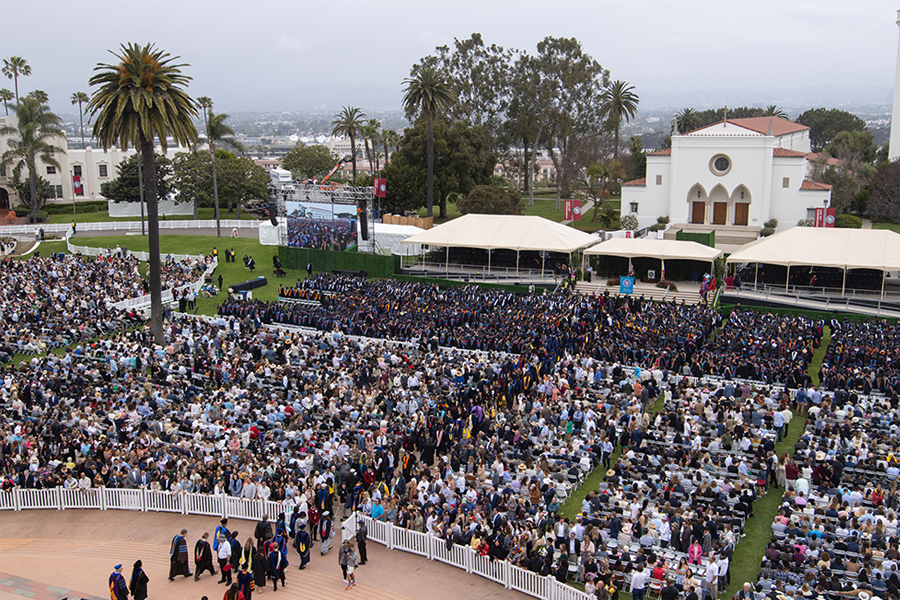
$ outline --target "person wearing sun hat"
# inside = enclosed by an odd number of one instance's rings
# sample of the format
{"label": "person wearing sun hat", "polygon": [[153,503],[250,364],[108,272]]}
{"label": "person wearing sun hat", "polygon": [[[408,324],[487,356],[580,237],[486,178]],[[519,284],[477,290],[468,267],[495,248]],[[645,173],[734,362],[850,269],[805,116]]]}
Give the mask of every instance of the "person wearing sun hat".
{"label": "person wearing sun hat", "polygon": [[114,570],[109,577],[109,588],[111,600],[128,600],[128,588],[124,577],[121,572],[123,566],[121,563],[114,566]]}

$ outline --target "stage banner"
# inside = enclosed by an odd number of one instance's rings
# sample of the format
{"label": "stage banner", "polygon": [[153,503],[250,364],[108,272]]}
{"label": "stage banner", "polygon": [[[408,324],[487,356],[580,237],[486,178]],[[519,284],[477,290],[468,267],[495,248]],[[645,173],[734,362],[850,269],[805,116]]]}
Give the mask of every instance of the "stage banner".
{"label": "stage banner", "polygon": [[564,220],[569,221],[573,220],[573,201],[570,199],[566,199],[564,206]]}
{"label": "stage banner", "polygon": [[815,208],[815,227],[825,227],[825,208]]}
{"label": "stage banner", "polygon": [[830,228],[834,228],[836,220],[836,208],[828,208],[825,212],[825,227]]}
{"label": "stage banner", "polygon": [[577,198],[574,202],[574,209],[573,207],[574,219],[576,221],[580,221],[582,216],[582,200]]}
{"label": "stage banner", "polygon": [[633,277],[620,277],[620,294],[632,294],[634,286],[635,278]]}

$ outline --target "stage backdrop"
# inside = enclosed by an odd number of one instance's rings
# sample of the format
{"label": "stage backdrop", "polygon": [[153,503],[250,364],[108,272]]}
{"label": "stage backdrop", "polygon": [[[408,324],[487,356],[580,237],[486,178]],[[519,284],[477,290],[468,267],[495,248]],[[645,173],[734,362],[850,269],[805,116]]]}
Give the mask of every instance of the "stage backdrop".
{"label": "stage backdrop", "polygon": [[322,250],[334,249],[342,252],[357,243],[356,228],[356,205],[326,203],[306,201],[287,201],[285,205],[287,225],[287,245],[293,247],[312,248]]}

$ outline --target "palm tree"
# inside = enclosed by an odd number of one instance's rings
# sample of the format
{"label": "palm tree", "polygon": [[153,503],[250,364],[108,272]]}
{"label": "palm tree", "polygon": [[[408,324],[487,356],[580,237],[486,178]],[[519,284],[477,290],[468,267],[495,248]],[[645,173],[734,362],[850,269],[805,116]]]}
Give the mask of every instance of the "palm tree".
{"label": "palm tree", "polygon": [[[208,111],[208,119],[206,124],[208,144],[212,162],[214,194],[217,224],[217,235],[219,235],[219,202],[217,185],[216,164],[215,152],[217,143],[227,146],[240,153],[245,151],[244,146],[234,138],[234,130],[224,122],[230,116],[224,113],[215,114],[211,111],[211,102]],[[233,198],[229,197],[228,206],[229,213],[233,212]]]}
{"label": "palm tree", "polygon": [[776,105],[769,105],[764,112],[763,116],[777,117],[782,118],[788,118],[787,113]]}
{"label": "palm tree", "polygon": [[72,94],[71,99],[72,105],[78,104],[80,121],[82,145],[82,149],[86,148],[85,144],[83,121],[83,115],[82,104],[89,102],[90,98],[86,93],[78,91]]}
{"label": "palm tree", "polygon": [[679,132],[684,133],[700,128],[702,124],[700,115],[693,108],[685,108],[676,114],[676,121]]}
{"label": "palm tree", "polygon": [[0,136],[7,136],[7,149],[0,157],[0,166],[11,166],[18,173],[24,166],[29,172],[30,197],[33,220],[36,221],[39,201],[37,193],[37,160],[39,159],[46,165],[61,168],[55,156],[59,153],[65,153],[65,149],[54,144],[57,138],[61,138],[64,134],[61,128],[61,120],[34,96],[30,95],[23,98],[14,108],[17,114],[17,122],[15,126],[7,125],[0,127]]}
{"label": "palm tree", "polygon": [[433,190],[434,184],[433,161],[434,143],[433,124],[436,113],[445,111],[458,101],[456,94],[442,72],[430,65],[417,65],[414,69],[411,77],[404,80],[404,108],[409,115],[418,112],[425,117],[427,134],[426,152],[427,156],[427,217],[433,216]]}
{"label": "palm tree", "polygon": [[[376,152],[375,148],[379,138],[379,131],[381,127],[381,123],[376,119],[371,119],[362,127],[362,134],[365,141],[366,139],[366,150],[370,166],[370,170],[373,174],[378,166]],[[369,142],[371,142],[371,149],[369,149]]]}
{"label": "palm tree", "polygon": [[0,90],[0,99],[3,102],[6,115],[7,116],[9,115],[8,102],[16,97],[11,90],[4,88]]}
{"label": "palm tree", "polygon": [[13,56],[8,59],[3,59],[3,64],[2,73],[9,79],[14,79],[15,98],[17,103],[19,99],[18,84],[18,76],[31,76],[31,67],[24,58]]}
{"label": "palm tree", "polygon": [[187,146],[197,138],[197,132],[191,118],[197,115],[197,105],[182,88],[192,79],[182,73],[181,68],[188,65],[174,63],[178,59],[149,44],[142,46],[131,43],[121,45],[119,53],[111,51],[118,64],[98,64],[89,82],[91,86],[99,86],[87,106],[90,113],[97,116],[93,129],[93,136],[99,140],[105,150],[117,143],[124,152],[130,145],[138,146],[141,153],[147,205],[149,232],[148,240],[149,250],[148,272],[151,301],[151,330],[157,343],[164,344],[163,316],[161,297],[161,284],[157,186],[154,147],[154,139],[158,138],[163,151],[167,151],[167,137],[172,136],[176,142]]}
{"label": "palm tree", "polygon": [[356,153],[356,137],[364,125],[364,120],[367,116],[360,109],[355,107],[345,106],[333,119],[331,123],[333,128],[332,133],[333,136],[344,136],[349,137],[351,145],[352,177],[355,185],[357,172]]}
{"label": "palm tree", "polygon": [[623,118],[627,122],[636,115],[639,98],[634,92],[634,87],[624,81],[616,80],[607,86],[601,95],[601,109],[608,116],[614,129],[614,159],[618,160],[620,126]]}
{"label": "palm tree", "polygon": [[592,165],[586,170],[586,175],[589,183],[589,187],[592,191],[596,188],[595,198],[599,201],[595,201],[594,210],[591,223],[597,222],[599,208],[604,204],[611,194],[612,188],[615,182],[623,178],[625,174],[622,166],[619,161],[614,159],[608,163],[596,163]]}
{"label": "palm tree", "polygon": [[382,130],[382,141],[384,148],[385,165],[390,161],[390,149],[399,147],[400,137],[396,131],[392,130]]}

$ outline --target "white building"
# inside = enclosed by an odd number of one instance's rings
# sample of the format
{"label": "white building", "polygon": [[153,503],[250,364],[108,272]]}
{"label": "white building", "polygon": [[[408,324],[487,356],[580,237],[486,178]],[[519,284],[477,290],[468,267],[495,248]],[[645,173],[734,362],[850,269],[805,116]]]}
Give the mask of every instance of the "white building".
{"label": "white building", "polygon": [[797,225],[798,221],[814,217],[814,208],[830,205],[830,186],[807,180],[810,151],[809,128],[779,117],[756,117],[723,121],[685,134],[674,133],[670,149],[648,153],[646,178],[624,183],[622,189],[622,214],[636,215],[642,227],[654,224],[659,216],[668,216],[673,230],[707,231],[716,230],[734,238],[730,243],[741,243],[754,239],[765,222],[777,217],[780,230]]}
{"label": "white building", "polygon": [[[47,165],[38,160],[38,175],[48,181],[55,191],[56,199],[49,200],[48,203],[60,203],[76,201],[105,200],[100,191],[101,184],[117,178],[117,168],[120,163],[136,153],[133,147],[124,152],[115,147],[105,151],[88,146],[84,149],[69,149],[66,153],[55,155],[60,167]],[[12,208],[20,204],[15,192],[11,185],[12,168],[0,169],[0,209]],[[0,126],[9,125],[15,127],[17,122],[16,115],[0,116]],[[168,147],[167,157],[171,159],[176,153],[188,151],[171,143]],[[67,147],[65,134],[52,142],[62,149]],[[83,187],[76,193],[73,187],[73,176],[79,176]],[[5,136],[0,136],[0,156],[8,149]],[[23,169],[21,176],[26,180],[28,175],[27,170]]]}

